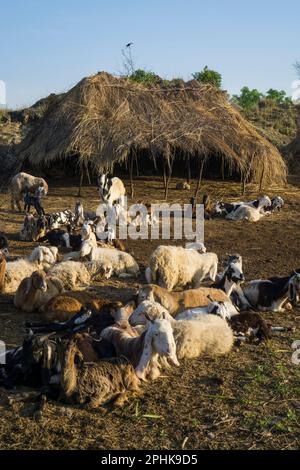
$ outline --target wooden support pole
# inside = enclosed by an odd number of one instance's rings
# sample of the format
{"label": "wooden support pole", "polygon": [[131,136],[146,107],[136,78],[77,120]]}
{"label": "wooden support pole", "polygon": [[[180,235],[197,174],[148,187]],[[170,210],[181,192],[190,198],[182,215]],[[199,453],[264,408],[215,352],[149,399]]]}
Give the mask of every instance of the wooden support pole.
{"label": "wooden support pole", "polygon": [[221,160],[221,175],[223,182],[225,179],[225,159],[224,155],[222,155]]}
{"label": "wooden support pole", "polygon": [[86,164],[86,172],[88,183],[91,187],[91,181],[89,169],[88,164]]}
{"label": "wooden support pole", "polygon": [[134,158],[134,152],[132,149],[130,160],[130,190],[131,198],[133,198],[134,194],[133,176],[133,172]]}
{"label": "wooden support pole", "polygon": [[80,168],[80,183],[77,197],[81,197],[81,192],[83,181],[84,172],[83,171],[83,167],[81,163]]}
{"label": "wooden support pole", "polygon": [[198,195],[200,188],[201,185],[203,172],[206,159],[206,156],[202,157],[202,162],[201,160],[199,175],[196,189],[194,197],[195,197],[195,200],[198,196]]}
{"label": "wooden support pole", "polygon": [[163,185],[165,193],[166,191],[166,180],[167,182],[166,175],[166,164],[164,158],[163,159]]}
{"label": "wooden support pole", "polygon": [[263,166],[260,180],[259,189],[261,191],[262,191],[263,185],[264,176],[265,172],[265,166],[263,163]]}
{"label": "wooden support pole", "polygon": [[168,171],[168,175],[166,180],[165,191],[165,200],[167,200],[168,194],[169,185],[171,180],[172,175],[173,161],[173,157],[170,157],[172,158],[170,162],[170,159],[169,159],[167,163]]}
{"label": "wooden support pole", "polygon": [[135,153],[135,157],[136,171],[136,176],[139,177],[139,169],[138,162],[137,153]]}
{"label": "wooden support pole", "polygon": [[191,171],[190,162],[190,158],[188,155],[187,160],[187,182],[190,183],[191,179]]}

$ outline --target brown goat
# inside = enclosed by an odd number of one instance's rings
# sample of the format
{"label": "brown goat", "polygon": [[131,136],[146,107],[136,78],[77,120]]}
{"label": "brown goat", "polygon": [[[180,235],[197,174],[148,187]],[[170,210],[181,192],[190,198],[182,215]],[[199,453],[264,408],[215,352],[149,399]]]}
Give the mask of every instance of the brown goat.
{"label": "brown goat", "polygon": [[61,380],[60,378],[61,390],[61,398],[69,403],[87,404],[90,408],[96,408],[113,400],[115,405],[122,406],[128,397],[128,393],[140,394],[139,388],[140,382],[135,373],[133,366],[124,358],[114,358],[94,363],[83,363],[83,356],[78,347],[76,339],[72,339],[66,346],[63,342],[60,346]]}
{"label": "brown goat", "polygon": [[0,291],[1,293],[4,292],[5,282],[6,262],[6,258],[3,252],[1,250],[0,253]]}

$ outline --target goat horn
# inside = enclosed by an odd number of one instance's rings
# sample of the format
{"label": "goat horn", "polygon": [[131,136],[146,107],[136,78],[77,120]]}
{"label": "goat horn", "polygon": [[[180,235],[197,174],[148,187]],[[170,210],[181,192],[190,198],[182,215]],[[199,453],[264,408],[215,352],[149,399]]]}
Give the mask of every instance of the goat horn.
{"label": "goat horn", "polygon": [[206,296],[208,297],[207,298],[212,302],[214,302],[214,301],[210,294]]}

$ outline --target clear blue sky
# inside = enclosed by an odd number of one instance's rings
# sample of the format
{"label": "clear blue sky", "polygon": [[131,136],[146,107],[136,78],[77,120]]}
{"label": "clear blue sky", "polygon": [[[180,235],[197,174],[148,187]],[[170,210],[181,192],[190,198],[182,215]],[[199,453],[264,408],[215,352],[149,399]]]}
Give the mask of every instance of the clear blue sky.
{"label": "clear blue sky", "polygon": [[153,70],[164,78],[181,77],[187,80],[192,72],[200,70],[206,65],[221,72],[223,76],[223,87],[231,93],[236,93],[245,85],[265,91],[270,88],[285,89],[290,95],[292,81],[296,78],[292,65],[300,56],[299,34],[300,0],[248,0],[126,0],[0,0],[0,80],[6,81],[8,106],[17,107],[30,104],[51,92],[65,91],[85,76],[103,70],[118,74],[122,69],[121,50],[127,42],[134,41],[133,50],[136,66]]}

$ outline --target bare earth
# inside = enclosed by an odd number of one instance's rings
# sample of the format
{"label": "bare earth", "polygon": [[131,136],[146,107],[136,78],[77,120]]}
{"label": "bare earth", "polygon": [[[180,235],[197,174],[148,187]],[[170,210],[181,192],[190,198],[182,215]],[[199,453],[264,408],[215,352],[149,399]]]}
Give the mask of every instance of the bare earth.
{"label": "bare earth", "polygon": [[[215,359],[202,357],[195,360],[182,360],[180,368],[174,368],[154,383],[145,384],[143,397],[128,402],[123,409],[90,411],[53,402],[48,403],[42,419],[38,421],[33,416],[34,405],[28,403],[8,405],[6,391],[0,388],[0,449],[252,449],[298,449],[300,442],[300,367],[291,363],[293,341],[300,340],[300,308],[280,314],[264,313],[266,319],[274,325],[293,327],[295,331],[277,334],[266,344],[237,346],[228,356]],[[205,243],[209,251],[215,251],[222,262],[228,254],[238,252],[243,256],[246,279],[250,280],[275,275],[285,275],[300,267],[299,247],[300,241],[300,185],[295,180],[293,185],[280,190],[265,191],[270,195],[279,194],[285,198],[286,204],[282,212],[255,224],[220,220],[207,221],[205,227]],[[0,338],[11,347],[21,344],[24,333],[23,324],[25,317],[13,307],[11,296],[0,295]],[[0,205],[0,229],[9,235],[11,256],[26,255],[35,244],[18,241],[18,233],[24,216],[11,212],[8,197],[3,188]],[[73,209],[76,201],[77,185],[64,181],[50,181],[49,195],[45,201],[46,211]],[[139,280],[130,282],[112,280],[95,284],[99,294],[107,298],[124,300],[144,281],[142,274]],[[161,180],[141,179],[135,183],[135,201],[158,202],[163,196]],[[240,199],[239,184],[205,181],[201,190],[210,194],[213,200],[221,198],[231,200]],[[150,254],[159,243],[140,240],[128,243],[143,272]],[[98,199],[95,187],[84,187],[82,199],[85,209],[93,210],[97,207]],[[187,203],[194,192],[170,189],[169,201]],[[246,198],[251,199],[258,194],[249,190]],[[27,315],[26,319],[37,320],[39,315]],[[172,189],[178,182],[173,180]]]}

